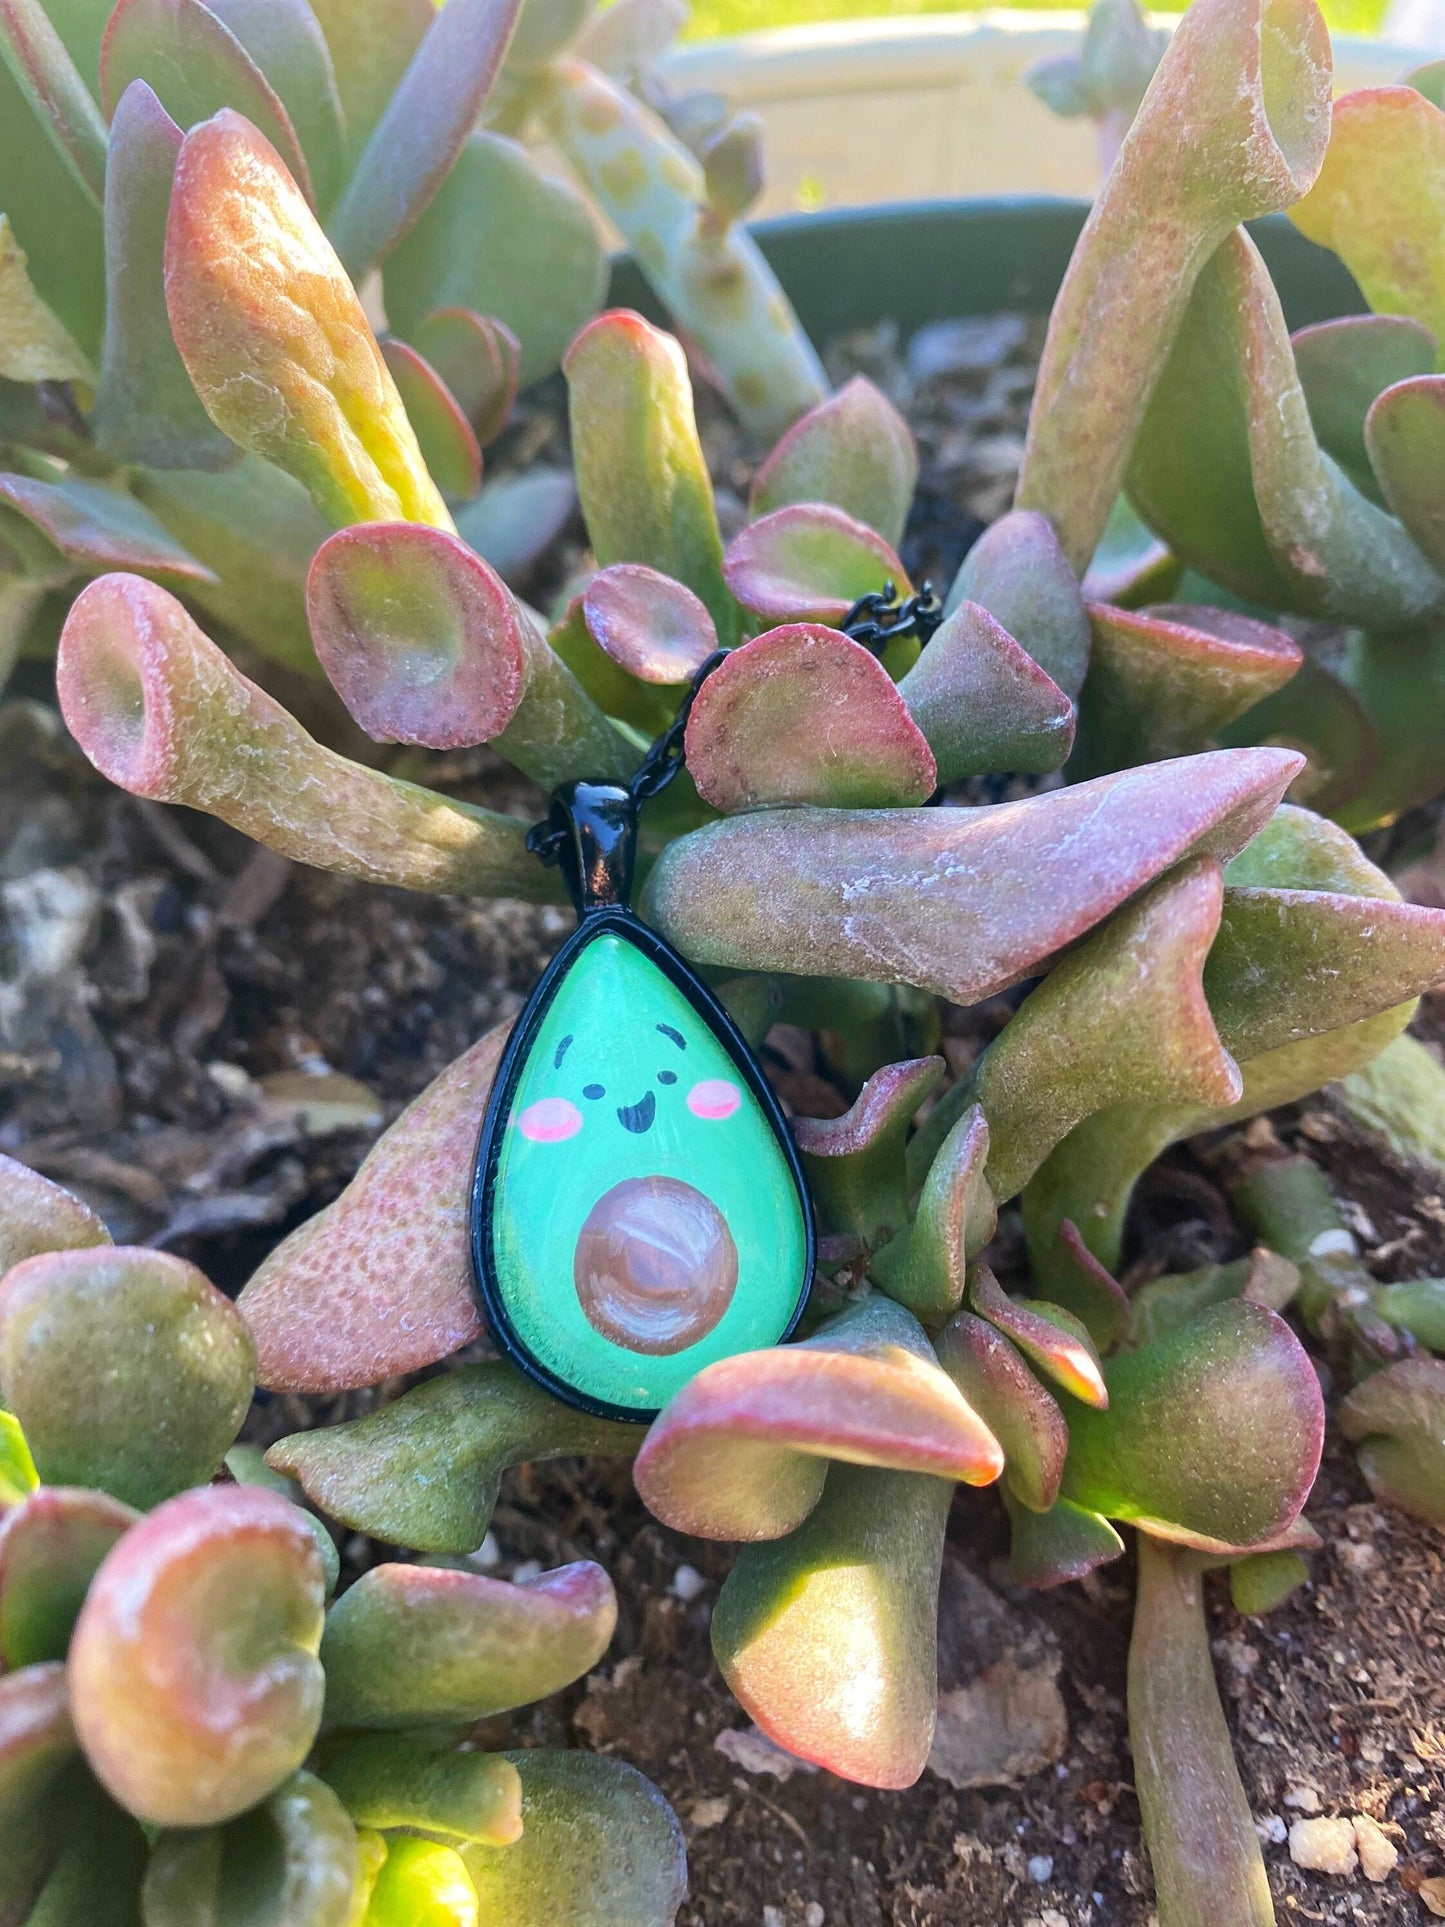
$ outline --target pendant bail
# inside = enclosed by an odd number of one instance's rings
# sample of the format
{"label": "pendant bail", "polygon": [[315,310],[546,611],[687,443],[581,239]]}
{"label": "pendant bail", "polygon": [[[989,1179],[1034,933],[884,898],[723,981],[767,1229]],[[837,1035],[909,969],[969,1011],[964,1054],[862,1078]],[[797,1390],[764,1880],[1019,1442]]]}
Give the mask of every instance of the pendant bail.
{"label": "pendant bail", "polygon": [[579,920],[600,908],[630,905],[636,849],[638,805],[627,786],[618,783],[576,780],[559,785],[552,793],[549,815],[549,841],[556,839],[557,860]]}

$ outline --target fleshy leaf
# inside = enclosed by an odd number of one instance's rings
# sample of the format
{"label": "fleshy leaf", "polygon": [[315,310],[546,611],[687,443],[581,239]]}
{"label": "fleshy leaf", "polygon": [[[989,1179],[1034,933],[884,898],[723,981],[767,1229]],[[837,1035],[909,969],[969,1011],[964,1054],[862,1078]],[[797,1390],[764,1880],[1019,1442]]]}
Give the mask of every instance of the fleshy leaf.
{"label": "fleshy leaf", "polygon": [[386,1857],[370,1894],[363,1927],[475,1927],[478,1919],[476,1890],[465,1864],[456,1850],[431,1839],[393,1834],[385,1844]]}
{"label": "fleshy leaf", "polygon": [[870,1273],[881,1287],[921,1319],[932,1322],[956,1310],[963,1300],[967,1266],[993,1237],[997,1218],[996,1204],[985,1176],[990,1131],[982,1109],[975,1105],[960,1116],[943,1141],[928,1171],[911,1225],[888,1242],[870,1261]]}
{"label": "fleshy leaf", "polygon": [[92,1486],[142,1508],[210,1477],[239,1429],[252,1393],[253,1347],[236,1308],[195,1267],[173,1255],[142,1248],[102,1247],[26,1258],[0,1281],[0,1390],[21,1424],[41,1475],[50,1484]]}
{"label": "fleshy leaf", "polygon": [[340,1801],[325,1783],[305,1771],[295,1773],[260,1805],[223,1826],[162,1832],[154,1844],[145,1877],[143,1895],[145,1927],[195,1927],[195,1922],[225,1920],[239,1899],[249,1927],[356,1927],[355,1897],[366,1891],[361,1872],[364,1850]]}
{"label": "fleshy leaf", "polygon": [[1327,29],[1312,0],[1206,0],[1192,8],[1171,41],[1082,233],[1054,307],[1034,399],[1016,502],[1048,514],[1076,571],[1083,573],[1121,486],[1130,449],[1199,270],[1238,223],[1289,206],[1310,186],[1321,168],[1328,138],[1331,55]]}
{"label": "fleshy leaf", "polygon": [[157,1508],[116,1544],[93,1581],[71,1643],[69,1669],[74,1724],[90,1764],[110,1792],[137,1817],[159,1826],[201,1826],[229,1818],[261,1800],[302,1763],[316,1738],[324,1683],[316,1655],[321,1636],[324,1581],[320,1556],[304,1515],[276,1495],[256,1487],[215,1486],[187,1492]]}
{"label": "fleshy leaf", "polygon": [[754,1541],[780,1538],[800,1526],[820,1500],[830,1460],[987,1485],[1004,1467],[1000,1445],[939,1366],[921,1328],[904,1308],[875,1294],[833,1319],[802,1343],[726,1359],[706,1368],[675,1396],[650,1428],[633,1470],[637,1490],[657,1517],[678,1530],[709,1538]]}
{"label": "fleshy leaf", "polygon": [[1183,572],[1178,562],[1140,518],[1126,494],[1120,494],[1115,501],[1080,588],[1087,600],[1131,608],[1164,598],[1176,592]]}
{"label": "fleshy leaf", "polygon": [[102,774],[135,794],[204,809],[289,858],[374,881],[447,892],[508,894],[535,899],[556,896],[556,886],[524,848],[526,825],[381,774],[322,747],[273,699],[239,673],[169,594],[137,577],[110,574],[89,585],[70,608],[57,655],[57,690],[68,728]]}
{"label": "fleshy leaf", "polygon": [[1346,637],[1335,670],[1363,705],[1379,738],[1382,752],[1368,781],[1337,812],[1343,824],[1357,833],[1395,821],[1404,810],[1433,798],[1440,790],[1439,737],[1445,709],[1445,629],[1435,627],[1403,633],[1353,633]]}
{"label": "fleshy leaf", "polygon": [[315,0],[312,9],[323,30],[334,71],[344,119],[348,156],[353,163],[362,151],[435,15],[430,0],[374,0],[361,10],[350,0]]}
{"label": "fleshy leaf", "polygon": [[840,1117],[825,1119],[798,1118],[793,1127],[823,1236],[851,1235],[863,1249],[872,1248],[905,1228],[909,1218],[905,1147],[913,1117],[944,1074],[944,1061],[934,1055],[882,1067],[868,1078],[853,1105]]}
{"label": "fleshy leaf", "polygon": [[689,715],[686,734],[686,761],[703,799],[725,812],[772,804],[813,803],[855,808],[925,802],[936,786],[938,770],[924,733],[910,714],[904,695],[874,655],[843,634],[814,622],[793,622],[767,632],[733,650],[700,688]]}
{"label": "fleshy leaf", "polygon": [[1231,1599],[1235,1611],[1245,1616],[1261,1616],[1275,1609],[1309,1579],[1309,1567],[1299,1554],[1291,1551],[1275,1551],[1252,1554],[1232,1564],[1229,1570]]}
{"label": "fleshy leaf", "polygon": [[369,523],[333,534],[317,553],[308,578],[307,599],[312,635],[322,666],[355,719],[373,738],[441,749],[489,742],[548,788],[583,767],[598,778],[628,776],[637,754],[613,729],[526,617],[496,572],[455,536],[409,523]]}
{"label": "fleshy leaf", "polygon": [[1403,315],[1345,315],[1298,330],[1291,338],[1297,373],[1308,404],[1311,422],[1321,447],[1341,465],[1357,487],[1372,494],[1377,488],[1364,441],[1365,420],[1373,400],[1394,383],[1429,373],[1435,367],[1436,341],[1427,328]]}
{"label": "fleshy leaf", "polygon": [[[1231,856],[1260,828],[1303,763],[1293,752],[1260,750],[1217,752],[1132,770],[994,808],[811,812],[803,834],[796,812],[770,809],[712,824],[673,841],[647,881],[645,913],[697,963],[909,983],[968,1005],[1028,976],[1170,866],[1196,851]],[[1017,889],[1020,874],[1031,879],[1027,893]]]}
{"label": "fleshy leaf", "polygon": [[291,119],[273,86],[219,12],[194,0],[120,0],[108,22],[100,53],[100,91],[105,112],[113,117],[123,94],[139,78],[153,89],[171,120],[185,130],[226,109],[244,115],[257,133],[273,149],[309,201],[312,193],[309,171]]}
{"label": "fleshy leaf", "polygon": [[912,433],[891,402],[865,376],[856,375],[836,393],[810,410],[787,431],[755,474],[750,499],[750,512],[755,519],[790,504],[819,502],[831,504],[872,529],[894,548],[900,541],[918,477],[918,456]]}
{"label": "fleshy leaf", "polygon": [[539,467],[486,484],[474,502],[460,506],[457,518],[458,533],[513,586],[521,585],[569,522],[577,504],[576,485],[569,469]]}
{"label": "fleshy leaf", "polygon": [[457,306],[439,308],[421,321],[414,331],[413,344],[437,371],[462,408],[480,445],[484,448],[505,426],[515,401],[520,378],[521,348],[515,333],[503,322]]}
{"label": "fleshy leaf", "polygon": [[909,595],[912,586],[899,558],[883,537],[839,508],[820,503],[802,503],[777,509],[741,530],[729,546],[722,567],[728,588],[747,611],[771,624],[812,622],[837,625],[858,598],[881,591],[891,581],[900,595]]}
{"label": "fleshy leaf", "polygon": [[1300,1344],[1277,1314],[1241,1301],[1210,1308],[1189,1325],[1141,1349],[1116,1356],[1103,1368],[1110,1398],[1106,1412],[1069,1403],[1070,1447],[1062,1493],[1075,1503],[1136,1524],[1146,1532],[1205,1550],[1246,1549],[1273,1538],[1294,1520],[1313,1482],[1322,1446],[1324,1417],[1318,1381]]}
{"label": "fleshy leaf", "polygon": [[331,205],[343,181],[345,166],[345,134],[337,83],[329,49],[318,20],[306,0],[207,0],[209,7],[234,34],[270,82],[286,109],[310,172],[316,205],[323,211]]}
{"label": "fleshy leaf", "polygon": [[713,173],[731,206],[714,203],[704,169],[663,121],[637,99],[582,61],[562,58],[551,66],[540,101],[548,132],[600,206],[623,232],[639,265],[676,321],[714,370],[748,432],[769,441],[827,394],[827,379],[771,268],[744,226],[730,217],[740,191],[747,195],[751,162],[746,134],[733,147],[733,160],[743,160],[743,180],[725,184]]}
{"label": "fleshy leaf", "polygon": [[471,1269],[468,1214],[476,1138],[506,1032],[491,1031],[428,1086],[376,1142],[352,1182],[335,1202],[297,1228],[272,1251],[244,1288],[238,1302],[256,1341],[258,1380],[271,1389],[329,1391],[375,1382],[432,1363],[477,1338],[483,1330]]}
{"label": "fleshy leaf", "polygon": [[899,1788],[911,1785],[921,1773],[932,1743],[936,1704],[937,1599],[950,1485],[941,1479],[845,1464],[831,1467],[822,1497],[798,1529],[785,1538],[743,1548],[720,1593],[711,1625],[714,1654],[730,1690],[766,1734],[791,1752],[865,1785]]}
{"label": "fleshy leaf", "polygon": [[1047,1512],[1034,1512],[1015,1497],[1006,1478],[1001,1491],[1012,1529],[1008,1573],[1013,1583],[1031,1589],[1047,1589],[1082,1577],[1123,1554],[1123,1539],[1103,1515],[1059,1497]]}
{"label": "fleshy leaf", "polygon": [[21,1504],[39,1484],[39,1479],[21,1427],[13,1414],[0,1409],[0,1520],[10,1508]]}
{"label": "fleshy leaf", "polygon": [[673,690],[685,684],[717,645],[716,626],[701,600],[682,584],[640,563],[617,563],[598,571],[587,584],[580,599],[587,629],[600,650],[630,677]]}
{"label": "fleshy leaf", "polygon": [[725,647],[737,639],[738,617],[724,580],[723,553],[711,483],[695,423],[692,389],[679,343],[629,311],[614,310],[600,316],[581,331],[565,357],[574,466],[589,537],[599,564],[640,561],[691,588],[707,607]]}
{"label": "fleshy leaf", "polygon": [[198,398],[172,338],[164,299],[164,248],[167,213],[182,134],[144,79],[128,85],[115,109],[110,132],[105,199],[107,286],[105,336],[92,428],[100,448],[115,460],[168,468],[221,470],[239,461],[240,450],[215,428]]}
{"label": "fleshy leaf", "polygon": [[1112,1275],[1090,1252],[1072,1221],[1065,1219],[1058,1226],[1051,1260],[1041,1286],[1048,1299],[1072,1312],[1087,1329],[1101,1355],[1109,1351],[1128,1326],[1130,1301]]}
{"label": "fleshy leaf", "polygon": [[328,1726],[398,1726],[469,1722],[546,1697],[593,1667],[609,1645],[616,1624],[616,1598],[606,1573],[592,1562],[577,1562],[519,1585],[460,1570],[395,1563],[370,1569],[339,1599],[328,1614],[321,1652],[326,1672],[326,1718]]}
{"label": "fleshy leaf", "polygon": [[505,1846],[521,1835],[521,1783],[515,1768],[505,1759],[472,1751],[458,1751],[445,1734],[404,1733],[373,1734],[355,1739],[326,1754],[326,1778],[358,1826],[385,1831],[412,1827],[466,1841]]}
{"label": "fleshy leaf", "polygon": [[522,145],[493,133],[481,133],[470,137],[430,206],[387,262],[384,279],[389,320],[402,337],[422,343],[420,329],[435,309],[459,307],[499,319],[521,344],[520,381],[524,387],[555,368],[568,344],[599,307],[607,287],[606,259],[590,209],[572,186],[544,173]]}
{"label": "fleshy leaf", "polygon": [[1061,766],[1073,747],[1075,714],[1072,700],[980,604],[966,600],[957,604],[899,685],[899,693],[936,755],[940,781],[950,782],[967,775],[995,772],[1045,773]]}
{"label": "fleshy leaf", "polygon": [[0,1278],[20,1260],[45,1252],[110,1244],[110,1235],[100,1217],[70,1192],[16,1160],[0,1152]]}
{"label": "fleshy leaf", "polygon": [[76,568],[84,570],[133,569],[159,574],[180,584],[212,582],[212,572],[181,547],[140,503],[123,491],[100,482],[68,475],[53,483],[11,473],[0,473],[0,500],[47,537]]}
{"label": "fleshy leaf", "polygon": [[1135,1344],[1148,1343],[1186,1325],[1211,1305],[1239,1298],[1282,1312],[1299,1290],[1300,1272],[1289,1259],[1260,1246],[1245,1259],[1146,1281],[1131,1298],[1130,1337]]}
{"label": "fleshy leaf", "polygon": [[1370,408],[1365,425],[1365,443],[1385,501],[1436,568],[1445,568],[1445,513],[1440,500],[1445,473],[1445,376],[1425,375],[1401,381],[1384,391]]}
{"label": "fleshy leaf", "polygon": [[[16,1850],[33,1824],[38,1806],[75,1755],[75,1739],[70,1718],[65,1669],[59,1661],[35,1665],[0,1676],[0,1822],[7,1850],[6,1863],[0,1867],[0,1898],[10,1905],[16,1890],[8,1883],[23,1871],[15,1865]],[[43,1849],[50,1843],[32,1834],[27,1846]]]}
{"label": "fleshy leaf", "polygon": [[1280,630],[1229,610],[1165,604],[1133,612],[1097,603],[1088,607],[1094,636],[1089,675],[1081,699],[1079,760],[1090,774],[1207,748],[1224,726],[1289,681],[1304,659],[1300,647]]}
{"label": "fleshy leaf", "polygon": [[1005,1294],[986,1265],[979,1264],[970,1275],[969,1300],[973,1310],[1010,1339],[1033,1365],[1089,1407],[1103,1410],[1110,1400],[1097,1352],[1083,1324],[1061,1306],[1041,1300],[1018,1299]]}
{"label": "fleshy leaf", "polygon": [[1315,186],[1289,213],[1304,235],[1338,254],[1356,279],[1370,307],[1378,313],[1407,316],[1424,324],[1439,343],[1445,342],[1445,283],[1438,265],[1437,233],[1445,214],[1445,113],[1410,85],[1360,89],[1334,104],[1328,151]]}
{"label": "fleshy leaf", "polygon": [[1047,1512],[1056,1500],[1068,1445],[1068,1429],[1059,1406],[1026,1365],[1016,1347],[991,1324],[969,1312],[960,1310],[946,1325],[938,1341],[939,1362],[997,1437],[1005,1455],[1004,1480],[1016,1499],[1035,1512]]}
{"label": "fleshy leaf", "polygon": [[46,138],[54,142],[97,203],[102,195],[106,160],[106,128],[82,77],[44,10],[27,0],[8,0],[0,19],[0,60],[27,101]]}
{"label": "fleshy leaf", "polygon": [[267,1462],[299,1480],[310,1499],[330,1516],[355,1529],[391,1543],[430,1552],[468,1553],[484,1540],[503,1471],[510,1465],[569,1455],[632,1455],[641,1440],[637,1426],[601,1420],[554,1400],[504,1360],[495,1360],[440,1375],[386,1406],[340,1426],[301,1432],[272,1447]]}
{"label": "fleshy leaf", "polygon": [[1077,698],[1089,661],[1090,625],[1077,578],[1047,517],[1034,511],[1012,510],[988,527],[969,550],[952,585],[945,607],[950,615],[963,601],[972,601],[985,610],[1023,648],[1066,695]]}
{"label": "fleshy leaf", "polygon": [[521,0],[449,0],[449,8],[439,9],[358,158],[329,225],[338,255],[355,279],[382,261],[414,225],[432,200],[471,133],[504,56],[520,10]]}
{"label": "fleshy leaf", "polygon": [[354,290],[277,152],[255,127],[226,108],[187,134],[177,163],[165,249],[166,299],[172,332],[197,392],[214,422],[234,441],[294,474],[337,526],[364,520],[413,520],[450,530],[451,520],[422,460],[416,439]]}
{"label": "fleshy leaf", "polygon": [[8,215],[0,214],[0,377],[13,382],[92,380],[90,365],[63,324],[37,293],[27,273],[27,258],[13,234]]}
{"label": "fleshy leaf", "polygon": [[552,1927],[561,1920],[578,1927],[671,1927],[686,1892],[686,1866],[681,1826],[662,1795],[635,1768],[620,1760],[586,1752],[538,1749],[505,1755],[521,1774],[524,1829],[521,1840],[504,1849],[473,1845],[461,1854],[475,1884],[484,1920],[506,1921],[509,1927]]}
{"label": "fleshy leaf", "polygon": [[1445,1360],[1424,1357],[1403,1360],[1364,1379],[1339,1406],[1339,1423],[1345,1436],[1357,1442],[1360,1465],[1374,1494],[1435,1525],[1445,1526],[1445,1379]]}
{"label": "fleshy leaf", "polygon": [[482,462],[480,446],[465,412],[436,369],[415,348],[390,336],[380,343],[384,360],[403,403],[429,473],[447,498],[463,502],[474,498],[481,486]]}
{"label": "fleshy leaf", "polygon": [[1382,752],[1378,730],[1360,697],[1332,671],[1308,655],[1289,682],[1220,731],[1220,742],[1227,747],[1261,743],[1298,749],[1308,757],[1307,767],[1290,787],[1290,800],[1331,816],[1358,797],[1378,768]]}
{"label": "fleshy leaf", "polygon": [[92,1578],[108,1552],[140,1515],[101,1492],[50,1486],[34,1492],[0,1519],[0,1664],[12,1669],[65,1658],[73,1626]]}

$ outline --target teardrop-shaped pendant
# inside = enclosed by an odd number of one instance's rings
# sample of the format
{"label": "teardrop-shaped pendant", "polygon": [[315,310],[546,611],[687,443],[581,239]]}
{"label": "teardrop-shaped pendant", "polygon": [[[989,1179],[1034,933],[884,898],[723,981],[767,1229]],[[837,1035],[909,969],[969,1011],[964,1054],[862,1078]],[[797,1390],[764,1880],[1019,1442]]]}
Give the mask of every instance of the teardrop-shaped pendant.
{"label": "teardrop-shaped pendant", "polygon": [[812,1214],[789,1130],[758,1064],[720,1004],[671,947],[626,906],[627,850],[616,895],[598,885],[598,862],[584,814],[578,926],[533,991],[500,1064],[479,1145],[472,1240],[478,1282],[494,1337],[512,1359],[558,1398],[607,1417],[648,1420],[700,1369],[723,1357],[776,1344],[795,1324],[812,1275]]}

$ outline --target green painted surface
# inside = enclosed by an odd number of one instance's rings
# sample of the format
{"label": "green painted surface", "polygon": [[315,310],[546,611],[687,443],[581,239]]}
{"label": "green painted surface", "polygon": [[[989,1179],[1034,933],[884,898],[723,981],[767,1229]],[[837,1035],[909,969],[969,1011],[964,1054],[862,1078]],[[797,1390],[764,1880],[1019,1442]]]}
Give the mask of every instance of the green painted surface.
{"label": "green painted surface", "polygon": [[785,1330],[802,1289],[807,1233],[791,1171],[764,1113],[725,1046],[677,988],[625,938],[608,932],[586,945],[556,992],[535,1038],[505,1122],[494,1190],[493,1254],[498,1288],[516,1335],[542,1367],[590,1398],[630,1409],[655,1410],[702,1367],[725,1356],[774,1344]]}

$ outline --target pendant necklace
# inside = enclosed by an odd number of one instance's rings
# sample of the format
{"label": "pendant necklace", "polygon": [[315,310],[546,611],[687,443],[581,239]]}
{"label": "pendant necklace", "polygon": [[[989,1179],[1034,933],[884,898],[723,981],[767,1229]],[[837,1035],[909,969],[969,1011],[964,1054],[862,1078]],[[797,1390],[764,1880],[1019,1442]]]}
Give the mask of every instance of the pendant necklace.
{"label": "pendant necklace", "polygon": [[[814,1215],[788,1123],[757,1059],[718,999],[674,949],[630,906],[640,812],[683,768],[685,727],[696,693],[728,652],[718,650],[697,668],[676,715],[627,783],[573,780],[553,791],[548,819],[528,833],[529,850],[560,869],[579,922],[532,991],[501,1058],[480,1134],[471,1205],[471,1246],[477,1285],[496,1345],[514,1364],[561,1401],[609,1419],[647,1422],[697,1371],[725,1357],[776,1345],[794,1330],[813,1280]],[[856,603],[839,628],[875,652],[900,635],[927,638],[942,616],[928,589],[898,604],[891,586]]]}

